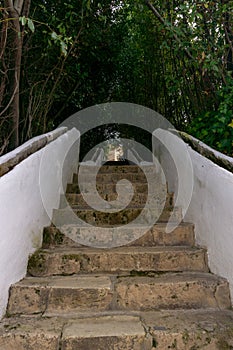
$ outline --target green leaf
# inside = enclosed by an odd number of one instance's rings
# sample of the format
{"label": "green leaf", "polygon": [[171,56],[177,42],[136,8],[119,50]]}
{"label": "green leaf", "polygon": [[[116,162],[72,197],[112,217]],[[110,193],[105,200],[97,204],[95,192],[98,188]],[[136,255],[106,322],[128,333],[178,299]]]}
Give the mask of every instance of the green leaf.
{"label": "green leaf", "polygon": [[19,20],[23,26],[25,26],[27,22],[27,18],[24,16],[23,16],[19,18]]}
{"label": "green leaf", "polygon": [[32,33],[33,32],[34,34],[35,30],[35,27],[33,22],[29,17],[28,20],[28,26]]}
{"label": "green leaf", "polygon": [[91,6],[91,1],[89,0],[88,0],[86,6],[89,11]]}
{"label": "green leaf", "polygon": [[233,128],[233,118],[231,122],[232,123],[230,123],[227,125]]}
{"label": "green leaf", "polygon": [[64,56],[68,55],[67,54],[67,46],[65,42],[63,41],[61,41],[61,51]]}
{"label": "green leaf", "polygon": [[53,31],[51,34],[52,39],[55,41],[59,40],[58,39],[58,35],[56,34],[57,33]]}

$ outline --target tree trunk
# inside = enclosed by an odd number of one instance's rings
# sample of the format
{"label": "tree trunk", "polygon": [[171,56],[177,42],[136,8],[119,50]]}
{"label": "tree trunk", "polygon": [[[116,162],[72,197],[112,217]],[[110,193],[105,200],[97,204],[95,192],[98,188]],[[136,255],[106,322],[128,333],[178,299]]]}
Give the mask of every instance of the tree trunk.
{"label": "tree trunk", "polygon": [[11,42],[10,44],[12,52],[12,74],[10,80],[10,89],[9,89],[11,96],[8,112],[8,114],[12,121],[11,126],[12,126],[10,142],[10,149],[16,148],[19,144],[19,135],[20,113],[20,104],[19,100],[20,94],[20,84],[21,64],[22,56],[23,40],[24,30],[21,29],[20,16],[28,16],[30,5],[31,0],[15,0],[13,3],[13,0],[5,0],[5,6],[9,14],[9,18],[11,18],[11,29],[12,27],[11,36]]}

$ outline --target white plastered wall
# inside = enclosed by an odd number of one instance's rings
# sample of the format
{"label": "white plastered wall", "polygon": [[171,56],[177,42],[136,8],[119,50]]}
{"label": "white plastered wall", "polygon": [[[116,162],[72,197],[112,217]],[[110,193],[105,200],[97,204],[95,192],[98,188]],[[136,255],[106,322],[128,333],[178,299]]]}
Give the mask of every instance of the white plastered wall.
{"label": "white plastered wall", "polygon": [[233,174],[230,172],[216,165],[212,162],[190,148],[188,149],[193,163],[194,175],[194,186],[192,199],[184,220],[195,223],[196,243],[207,248],[210,271],[226,278],[229,282],[232,302],[233,302]]}
{"label": "white plastered wall", "polygon": [[[177,136],[167,132],[161,143],[156,137],[153,137],[153,150],[154,154],[158,159],[165,174],[168,185],[168,190],[175,193],[176,200],[179,192],[181,192],[177,205],[182,207],[185,221],[195,223],[195,228],[196,244],[207,248],[210,271],[227,279],[229,283],[232,302],[233,300],[233,174],[215,164],[195,151],[181,140],[175,141]],[[185,188],[183,181],[179,181],[179,177],[177,174],[177,168],[182,169],[183,177],[188,177],[186,184],[190,183],[190,189]],[[190,175],[190,166],[184,165],[184,160],[183,151],[187,151],[187,155],[191,160],[191,165],[193,174],[191,180]],[[187,207],[187,192],[192,189],[190,199]],[[180,143],[183,142],[183,149],[181,153]],[[172,154],[168,150],[172,150]]]}
{"label": "white plastered wall", "polygon": [[12,170],[0,178],[0,318],[4,315],[8,299],[8,294],[10,285],[18,281],[25,276],[27,267],[28,256],[41,246],[42,240],[43,227],[50,225],[53,209],[59,207],[60,194],[64,192],[67,182],[71,181],[73,173],[77,170],[77,166],[79,154],[79,133],[76,129],[72,129],[59,137],[21,162]]}

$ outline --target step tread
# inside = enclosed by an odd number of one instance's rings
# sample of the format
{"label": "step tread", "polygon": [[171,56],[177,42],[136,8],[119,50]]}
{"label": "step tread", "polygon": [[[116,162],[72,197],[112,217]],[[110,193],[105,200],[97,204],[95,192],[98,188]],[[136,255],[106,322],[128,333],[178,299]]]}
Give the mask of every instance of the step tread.
{"label": "step tread", "polygon": [[61,276],[39,277],[26,277],[20,281],[14,284],[13,287],[21,287],[26,288],[24,287],[30,288],[41,287],[69,289],[106,289],[111,290],[112,284],[110,276],[100,275],[91,276],[89,275],[84,275],[80,276],[75,275],[71,276]]}
{"label": "step tread", "polygon": [[[152,345],[152,337],[146,336],[146,332],[139,317],[130,315],[109,315],[92,318],[90,317],[84,319],[80,319],[46,318],[39,317],[35,318],[29,317],[24,318],[20,317],[10,320],[5,320],[0,327],[0,346],[1,350],[7,350],[14,349],[21,350],[26,349],[30,350],[34,349],[39,350],[44,349],[48,350],[63,349],[77,349],[84,350],[92,348],[98,350],[108,349],[109,344],[117,349],[132,350],[130,349],[141,350],[150,350]],[[138,343],[142,343],[139,348]]]}
{"label": "step tread", "polygon": [[113,212],[112,213],[110,208],[98,210],[91,208],[83,208],[72,210],[71,208],[61,209],[53,209],[53,222],[57,227],[70,224],[75,224],[77,223],[80,227],[82,222],[84,223],[86,222],[92,226],[103,227],[107,225],[124,225],[133,222],[146,225],[147,224],[151,226],[158,222],[166,222],[170,219],[174,222],[181,222],[183,218],[182,211],[182,207],[168,208],[143,208],[139,207],[135,208],[130,208],[130,206],[121,210],[112,208]]}
{"label": "step tread", "polygon": [[83,254],[94,255],[103,253],[111,255],[112,254],[120,254],[118,255],[125,254],[130,255],[134,254],[143,255],[147,253],[150,254],[164,253],[175,252],[179,252],[190,253],[203,251],[204,253],[206,250],[205,248],[193,246],[194,247],[180,246],[157,246],[153,247],[147,246],[139,247],[141,246],[127,246],[112,248],[107,249],[107,248],[71,247],[73,248],[65,247],[57,247],[53,249],[40,249],[40,253],[44,252],[50,254],[55,254],[60,253],[69,255],[78,254]]}
{"label": "step tread", "polygon": [[[69,324],[65,327],[63,335],[64,338],[71,336],[72,337],[82,337],[80,338],[92,337],[96,338],[96,337],[119,336],[138,335],[145,336],[145,331],[139,317],[133,316],[117,315],[119,316],[113,315],[115,316],[104,316],[97,318],[89,318],[78,320],[71,320]],[[89,329],[89,332],[86,330]]]}
{"label": "step tread", "polygon": [[226,279],[220,277],[208,272],[198,272],[192,271],[194,272],[180,272],[174,273],[169,272],[161,274],[157,274],[149,276],[119,276],[117,280],[126,284],[133,284],[137,283],[144,284],[172,284],[177,282],[180,283],[187,283],[195,281],[207,283],[220,283],[222,282],[227,283]]}
{"label": "step tread", "polygon": [[[88,212],[92,212],[105,213],[101,210],[105,209],[108,214],[110,214],[112,213],[107,211],[107,210],[112,208],[115,209],[115,208],[122,212],[126,211],[141,210],[145,209],[146,210],[150,211],[154,209],[157,209],[157,207],[147,206],[147,207],[139,205],[131,205],[131,204],[120,210],[116,207],[109,205],[111,204],[106,203],[106,207],[102,207],[98,208],[98,210],[91,207],[80,207],[77,205],[73,205],[71,206],[72,210],[76,212],[77,213]],[[161,209],[164,211],[169,211],[167,212],[176,211],[181,211],[181,207],[173,207],[171,206],[162,208],[164,207],[161,204]],[[60,211],[65,211],[68,209],[64,208],[66,209],[54,209],[56,212],[56,210]]]}
{"label": "step tread", "polygon": [[156,172],[156,169],[154,165],[141,165],[143,166],[135,165],[119,165],[115,164],[117,165],[112,165],[92,166],[88,166],[82,165],[82,171],[86,172],[95,171],[95,172],[99,171],[99,173],[122,173],[127,172],[125,173],[131,172],[135,173],[145,171],[152,172]]}
{"label": "step tread", "polygon": [[174,273],[166,272],[168,273],[159,274],[153,273],[149,276],[141,275],[136,276],[134,275],[116,276],[113,274],[77,275],[67,276],[56,276],[34,277],[28,276],[13,285],[14,288],[23,287],[27,287],[32,288],[39,287],[60,288],[65,289],[69,288],[74,289],[99,289],[105,288],[110,290],[114,281],[118,283],[130,285],[131,284],[147,284],[151,285],[162,284],[187,283],[196,281],[200,283],[206,283],[206,285],[210,284],[227,283],[226,279],[207,272],[182,272]]}
{"label": "step tread", "polygon": [[[150,228],[142,225],[133,225],[129,228],[122,226],[119,231],[122,238],[131,236],[130,241],[124,243],[129,246],[148,246],[152,247],[161,246],[194,246],[195,242],[194,235],[194,225],[189,223],[180,223],[170,234],[166,233],[166,228],[167,224],[161,222],[154,225]],[[80,245],[87,246],[97,246],[97,239],[100,247],[102,241],[103,243],[104,237],[103,230],[99,228],[97,229],[94,227],[90,228],[86,227],[73,227],[72,225],[68,225],[60,230],[54,226],[49,226],[44,229],[43,242],[43,248],[63,246],[72,247],[80,247]],[[95,244],[87,238],[91,236],[96,237]],[[107,240],[109,240],[108,232],[106,235]]]}
{"label": "step tread", "polygon": [[[26,348],[29,350],[39,350],[43,349],[54,350],[60,346],[61,350],[65,341],[69,339],[75,340],[92,338],[94,342],[92,348],[99,350],[105,349],[97,346],[96,340],[101,337],[112,341],[115,337],[140,336],[144,337],[145,333],[150,340],[148,347],[143,349],[149,350],[156,349],[152,347],[151,336],[153,339],[153,345],[159,350],[176,348],[180,350],[195,349],[201,348],[208,350],[231,349],[233,342],[232,323],[233,325],[233,312],[225,310],[223,311],[208,309],[203,310],[174,310],[146,312],[115,312],[109,311],[101,313],[90,312],[82,314],[78,313],[72,314],[67,313],[61,317],[48,317],[28,316],[9,318],[2,321],[0,325],[0,348],[3,350],[9,350],[13,349],[22,350]],[[117,349],[126,350],[126,347],[119,347]]]}
{"label": "step tread", "polygon": [[164,274],[155,278],[145,276],[123,277],[119,277],[116,287],[117,298],[117,302],[120,309],[142,310],[165,309],[190,309],[211,308],[228,309],[231,305],[228,282],[224,279],[211,274],[205,273],[184,272],[182,273],[172,273]]}
{"label": "step tread", "polygon": [[[162,229],[164,232],[167,226],[167,222],[157,222],[150,228],[148,229],[150,230],[154,228],[157,229]],[[194,229],[194,224],[189,222],[184,222],[182,221],[177,225],[175,229],[184,228],[186,227]],[[144,228],[148,227],[147,225],[143,224],[133,224],[133,222],[130,226],[130,231],[132,228],[132,230],[140,228]],[[87,228],[81,225],[80,226],[76,225],[74,226],[82,230],[86,230]],[[127,227],[122,226],[121,229],[122,231],[127,230],[128,232],[129,228]],[[56,229],[56,227],[54,226],[49,226],[45,227],[48,229],[49,228]],[[114,229],[114,225],[108,225],[108,227],[113,227]],[[69,225],[72,226],[72,225],[73,224]],[[169,232],[168,236],[170,234]],[[92,226],[91,229],[93,228]],[[59,210],[58,208],[57,210]]]}
{"label": "step tread", "polygon": [[[209,273],[199,272],[183,272],[181,273],[169,273],[145,275],[122,275],[117,276],[110,274],[81,275],[40,277],[26,277],[21,281],[12,286],[8,307],[8,312],[12,315],[22,313],[36,313],[48,311],[81,310],[87,310],[91,308],[99,310],[115,309],[128,310],[147,310],[176,308],[174,309],[201,308],[207,307],[227,309],[231,306],[230,300],[228,282],[224,279]],[[21,300],[20,306],[17,300]]]}
{"label": "step tread", "polygon": [[28,271],[31,276],[44,276],[64,274],[69,275],[76,273],[82,274],[85,273],[107,272],[114,273],[126,273],[132,271],[144,272],[149,271],[159,272],[174,271],[208,271],[206,260],[206,250],[200,248],[181,246],[171,246],[149,247],[131,246],[109,249],[105,249],[81,247],[75,247],[69,248],[61,246],[53,249],[42,249],[32,256],[28,264]]}
{"label": "step tread", "polygon": [[233,318],[233,311],[223,310],[204,309],[206,310],[167,310],[155,312],[141,312],[141,318],[145,326],[153,338],[153,342],[156,346],[156,350],[173,349],[185,350],[190,349],[198,349],[215,350],[232,349],[233,343],[233,334],[232,330]]}
{"label": "step tread", "polygon": [[[147,183],[137,182],[131,182],[127,184],[125,183],[120,184],[122,183],[117,184],[117,186],[121,192],[134,190],[134,192],[141,193],[147,193],[148,191],[148,185]],[[97,190],[102,194],[110,194],[117,193],[116,190],[116,183],[97,183],[96,186]],[[154,194],[154,195],[158,194],[162,195],[166,193],[167,188],[166,185],[161,184],[158,186],[153,186],[150,190],[150,195]],[[68,183],[67,186],[66,194],[74,194],[72,193],[80,194],[81,191],[80,191],[78,183]],[[89,189],[86,185],[83,191],[86,193],[91,193],[92,189],[92,185]]]}

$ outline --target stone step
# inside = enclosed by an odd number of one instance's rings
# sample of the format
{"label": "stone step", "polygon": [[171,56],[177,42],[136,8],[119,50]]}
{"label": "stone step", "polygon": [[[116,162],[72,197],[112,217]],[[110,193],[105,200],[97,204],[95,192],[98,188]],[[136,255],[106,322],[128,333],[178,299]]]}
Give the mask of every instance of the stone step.
{"label": "stone step", "polygon": [[153,349],[156,350],[174,349],[181,350],[195,350],[199,349],[208,350],[217,350],[232,349],[233,345],[233,334],[232,330],[233,320],[233,312],[225,310],[223,311],[207,309],[208,310],[174,310],[155,312],[145,312],[141,314],[142,321],[149,333],[153,338]]}
{"label": "stone step", "polygon": [[[118,188],[121,193],[131,193],[133,189],[133,193],[140,193],[147,194],[148,192],[148,184],[146,183],[137,182],[133,182],[131,183],[117,184]],[[78,183],[69,183],[71,184],[67,184],[67,188],[66,193],[76,193],[78,194],[82,192],[87,193],[93,193],[93,189],[92,184],[88,186],[88,183],[83,185],[84,186],[79,186]],[[96,188],[100,195],[103,196],[116,193],[116,184],[112,183],[97,183]],[[162,183],[158,184],[154,183],[156,184],[150,189],[151,193],[155,194],[159,194],[165,198],[167,193],[167,189],[166,185],[160,184]]]}
{"label": "stone step", "polygon": [[184,273],[170,273],[155,277],[146,277],[142,276],[128,277],[119,277],[115,289],[117,300],[117,305],[120,310],[150,310],[173,309],[202,309],[206,308],[229,309],[231,305],[228,282],[224,279],[207,273],[197,273],[188,272]]}
{"label": "stone step", "polygon": [[36,317],[19,317],[12,319],[6,319],[0,327],[0,350],[43,350],[87,350],[91,349],[100,350],[116,349],[121,350],[152,350],[152,336],[147,334],[139,317],[131,315],[107,315],[105,316],[92,317],[77,319],[48,318]]}
{"label": "stone step", "polygon": [[[135,224],[148,225],[153,225],[157,222],[167,222],[172,214],[173,221],[178,223],[182,221],[182,211],[180,207],[172,209],[165,207],[161,214],[159,208],[144,208],[143,213],[141,208],[128,208],[112,213],[90,209],[75,209],[71,210],[65,209],[55,209],[53,212],[53,219],[52,221],[55,226],[60,227],[66,225],[76,224],[80,225],[85,222],[92,226],[121,225],[125,225],[132,222],[136,221]],[[80,220],[76,220],[78,216]]]}
{"label": "stone step", "polygon": [[[149,229],[137,226],[130,228],[121,227],[120,234],[124,237],[136,237],[131,243],[125,244],[132,246],[151,246],[149,247],[158,246],[194,246],[195,242],[194,231],[194,225],[190,223],[182,223],[170,233],[166,233],[166,223],[158,223]],[[62,232],[57,228],[53,226],[45,227],[43,235],[43,248],[47,248],[59,246],[76,247],[80,247],[82,242],[87,242],[91,246],[92,242],[96,245],[109,239],[109,234],[104,235],[99,228],[97,229],[94,227],[90,228],[80,227],[74,227],[71,225],[63,228]],[[141,236],[141,229],[147,233]],[[88,235],[91,238],[88,240]],[[114,235],[113,231],[112,235]]]}
{"label": "stone step", "polygon": [[[76,349],[80,350],[95,349],[100,350],[113,349],[136,350],[151,350],[152,344],[152,337],[147,335],[139,317],[129,316],[109,316],[99,318],[89,319],[76,321],[74,320],[64,327],[63,336],[64,342],[66,347],[63,349]],[[90,332],[86,332],[88,328]]]}
{"label": "stone step", "polygon": [[223,279],[207,273],[195,273],[185,272],[183,273],[169,273],[161,275],[147,276],[103,276],[99,275],[95,276],[79,276],[75,275],[71,276],[27,277],[20,282],[15,284],[11,288],[7,311],[8,316],[23,314],[25,315],[43,313],[54,313],[58,314],[94,311],[114,310],[131,311],[143,311],[175,309],[202,309],[206,308],[221,309],[227,309],[231,307],[228,283]]}
{"label": "stone step", "polygon": [[107,174],[109,173],[114,174],[118,173],[122,174],[129,173],[143,173],[141,172],[148,173],[155,173],[156,169],[154,165],[140,165],[142,166],[134,165],[113,165],[93,166],[88,166],[82,165],[82,172],[84,173],[86,172],[87,174],[91,172],[94,173],[100,173]]}
{"label": "stone step", "polygon": [[44,276],[57,275],[61,274],[66,275],[92,273],[128,273],[136,271],[139,273],[144,272],[189,271],[208,271],[206,260],[206,251],[203,249],[183,247],[119,247],[121,248],[108,249],[80,248],[66,249],[68,248],[59,248],[48,250],[40,250],[29,258],[28,267],[28,273],[32,276]]}
{"label": "stone step", "polygon": [[7,311],[7,315],[26,314],[35,314],[47,312],[68,312],[94,310],[99,311],[108,309],[113,299],[113,288],[111,279],[106,276],[52,276],[41,278],[31,277],[27,277],[11,287]]}
{"label": "stone step", "polygon": [[36,317],[21,317],[7,318],[3,320],[0,324],[0,350],[55,350],[59,349],[64,321],[57,318],[46,318]]}
{"label": "stone step", "polygon": [[233,345],[233,335],[232,331],[233,317],[233,312],[225,310],[223,311],[208,309],[203,310],[176,310],[130,313],[109,312],[99,313],[90,312],[84,315],[76,314],[72,315],[66,314],[62,317],[52,317],[30,316],[7,318],[2,321],[0,325],[0,350],[39,350],[43,349],[50,350],[72,350],[76,349],[85,350],[91,349],[100,350],[116,349],[121,350],[163,350],[167,349],[190,350],[202,349],[205,350],[218,350],[231,349]]}
{"label": "stone step", "polygon": [[[149,200],[147,194],[139,193],[135,193],[129,205],[132,206],[144,207],[146,202],[148,206],[157,204],[158,206],[173,207],[174,203],[174,197],[172,193],[167,194],[167,197],[162,197],[160,193],[151,197],[153,198]],[[60,208],[64,208],[68,205],[75,206],[79,208],[86,208],[90,207],[89,204],[97,206],[101,208],[101,204],[100,204],[98,199],[92,193],[86,194],[86,201],[81,194],[69,193],[65,195],[61,195],[60,202]],[[102,198],[107,202],[103,205],[103,209],[109,207],[109,202],[114,201],[118,198],[116,194],[105,194]],[[122,199],[118,201],[120,206],[124,205],[127,195]]]}
{"label": "stone step", "polygon": [[[160,178],[157,174],[153,173],[149,173],[145,175],[143,172],[131,173],[109,173],[98,173],[95,179],[93,179],[93,173],[91,172],[86,174],[85,175],[85,182],[93,181],[94,180],[95,182],[100,184],[103,183],[108,184],[115,183],[123,179],[126,179],[131,182],[147,183],[149,181],[148,180],[157,182]],[[78,183],[79,181],[78,174],[76,173],[74,174],[73,175],[73,183]]]}

